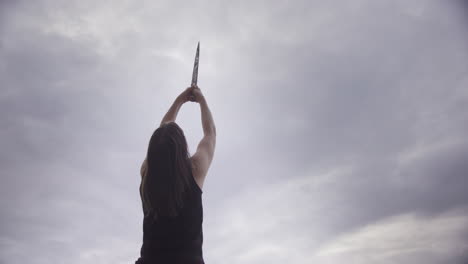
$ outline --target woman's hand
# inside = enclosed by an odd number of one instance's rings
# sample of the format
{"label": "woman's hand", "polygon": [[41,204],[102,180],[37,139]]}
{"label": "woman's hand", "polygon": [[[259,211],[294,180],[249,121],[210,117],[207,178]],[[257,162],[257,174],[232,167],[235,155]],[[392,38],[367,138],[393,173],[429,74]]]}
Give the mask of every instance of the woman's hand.
{"label": "woman's hand", "polygon": [[192,86],[187,88],[179,95],[177,99],[183,104],[184,103],[189,102],[187,101],[195,102],[195,97],[193,93],[193,90],[196,88]]}
{"label": "woman's hand", "polygon": [[199,87],[198,86],[194,86],[192,92],[192,96],[193,100],[191,101],[195,102],[200,103],[200,102],[204,97]]}

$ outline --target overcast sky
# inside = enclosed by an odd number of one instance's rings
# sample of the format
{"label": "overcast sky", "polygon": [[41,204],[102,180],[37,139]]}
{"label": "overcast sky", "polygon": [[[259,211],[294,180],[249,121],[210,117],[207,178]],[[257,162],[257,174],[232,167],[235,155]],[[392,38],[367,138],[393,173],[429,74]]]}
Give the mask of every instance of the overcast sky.
{"label": "overcast sky", "polygon": [[[467,5],[460,1],[260,1],[82,1],[4,1],[0,2],[0,263],[17,264],[133,263],[138,258],[142,240],[142,211],[138,190],[140,182],[139,170],[151,135],[174,100],[190,83],[196,43],[201,42],[199,84],[210,106],[217,128],[217,149],[203,189],[204,221],[204,255],[206,263],[243,264],[428,263],[468,264],[468,13]],[[189,102],[181,108],[177,122],[184,129],[192,155],[202,135],[199,105]]]}

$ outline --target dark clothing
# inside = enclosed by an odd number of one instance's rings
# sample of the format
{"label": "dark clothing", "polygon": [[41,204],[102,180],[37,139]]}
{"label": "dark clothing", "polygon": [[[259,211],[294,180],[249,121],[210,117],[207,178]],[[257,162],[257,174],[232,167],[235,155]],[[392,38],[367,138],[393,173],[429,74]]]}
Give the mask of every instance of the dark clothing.
{"label": "dark clothing", "polygon": [[134,264],[204,264],[202,251],[203,237],[202,224],[203,220],[202,191],[193,177],[191,177],[192,191],[187,193],[184,206],[176,217],[169,217],[161,216],[156,221],[152,220],[149,216],[145,216],[143,220],[143,242],[140,253],[140,257]]}

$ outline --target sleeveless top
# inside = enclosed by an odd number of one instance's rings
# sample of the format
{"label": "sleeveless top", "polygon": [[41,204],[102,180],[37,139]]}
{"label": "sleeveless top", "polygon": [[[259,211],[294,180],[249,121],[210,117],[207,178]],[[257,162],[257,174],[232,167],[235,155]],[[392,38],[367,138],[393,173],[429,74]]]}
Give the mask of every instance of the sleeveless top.
{"label": "sleeveless top", "polygon": [[202,249],[203,239],[203,234],[202,225],[203,219],[202,192],[192,175],[191,180],[191,191],[188,190],[184,205],[180,210],[178,215],[174,217],[161,216],[156,220],[151,219],[146,215],[143,220],[143,243],[140,252],[140,257],[134,264],[176,264],[180,263],[187,264],[204,264]]}

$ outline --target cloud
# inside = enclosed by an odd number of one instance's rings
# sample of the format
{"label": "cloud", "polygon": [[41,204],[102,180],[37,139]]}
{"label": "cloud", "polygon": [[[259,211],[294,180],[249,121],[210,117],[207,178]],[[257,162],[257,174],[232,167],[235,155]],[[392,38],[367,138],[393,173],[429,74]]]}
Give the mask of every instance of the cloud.
{"label": "cloud", "polygon": [[[457,207],[436,213],[428,214],[424,212],[411,211],[414,205],[405,212],[398,211],[392,215],[362,218],[362,214],[373,209],[372,204],[361,200],[359,205],[352,201],[354,195],[340,191],[346,184],[345,178],[353,178],[354,168],[346,167],[320,173],[311,173],[306,176],[263,186],[262,191],[254,187],[234,198],[228,200],[216,213],[217,218],[205,220],[205,226],[218,227],[211,230],[212,240],[204,244],[208,249],[206,256],[212,261],[220,261],[225,258],[226,263],[282,263],[287,260],[293,263],[339,263],[346,261],[353,263],[460,263],[467,258],[468,212],[466,206]],[[351,227],[343,228],[343,221],[356,223]],[[392,192],[396,196],[406,194]],[[378,197],[369,197],[369,199],[378,199]],[[387,212],[393,212],[390,207]]]}
{"label": "cloud", "polygon": [[[217,151],[204,188],[204,250],[207,262],[273,263],[277,262],[308,263],[311,259],[332,262],[348,257],[359,263],[373,262],[365,257],[389,261],[427,262],[427,254],[434,258],[434,263],[461,262],[465,256],[457,252],[466,245],[465,224],[467,153],[467,87],[468,58],[465,11],[459,2],[443,3],[435,1],[399,1],[388,3],[365,1],[346,3],[307,1],[192,2],[168,1],[114,1],[111,5],[89,1],[70,1],[65,4],[49,0],[32,2],[0,1],[0,171],[1,175],[0,194],[0,262],[23,263],[77,262],[127,263],[137,258],[141,241],[141,206],[138,195],[139,169],[150,135],[177,94],[189,83],[196,42],[201,40],[200,84],[211,107],[218,131]],[[177,121],[183,127],[192,153],[202,134],[198,105],[183,105]],[[432,241],[440,241],[441,250],[428,248]],[[381,238],[382,244],[368,242]]]}
{"label": "cloud", "polygon": [[207,256],[211,261],[220,261],[225,258],[226,263],[281,263],[288,260],[294,263],[302,263],[308,259],[310,250],[318,245],[334,231],[333,223],[328,221],[347,215],[350,209],[342,207],[346,203],[338,193],[333,192],[333,188],[337,185],[340,179],[349,175],[351,168],[338,168],[334,170],[313,174],[291,180],[285,180],[263,186],[261,189],[255,186],[226,201],[216,212],[217,217],[205,220],[205,226],[211,226],[212,240],[206,242]]}
{"label": "cloud", "polygon": [[331,240],[315,252],[315,261],[322,263],[339,263],[343,262],[354,263],[396,263],[460,263],[468,259],[468,244],[466,240],[468,233],[468,213],[466,208],[455,209],[430,218],[411,213],[395,216],[363,227],[356,231],[344,234]]}

